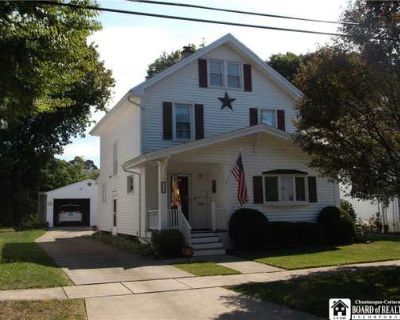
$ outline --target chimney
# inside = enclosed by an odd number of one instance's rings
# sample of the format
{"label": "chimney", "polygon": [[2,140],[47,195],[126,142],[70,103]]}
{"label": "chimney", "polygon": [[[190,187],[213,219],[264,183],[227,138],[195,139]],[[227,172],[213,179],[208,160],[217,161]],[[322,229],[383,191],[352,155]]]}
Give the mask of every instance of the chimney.
{"label": "chimney", "polygon": [[184,46],[182,50],[181,51],[181,60],[182,60],[188,57],[189,56],[194,53],[194,49],[190,46]]}

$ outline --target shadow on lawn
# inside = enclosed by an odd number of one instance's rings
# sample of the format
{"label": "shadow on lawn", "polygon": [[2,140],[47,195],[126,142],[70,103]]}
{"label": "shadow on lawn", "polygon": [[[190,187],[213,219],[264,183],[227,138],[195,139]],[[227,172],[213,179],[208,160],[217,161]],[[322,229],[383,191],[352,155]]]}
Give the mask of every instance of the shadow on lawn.
{"label": "shadow on lawn", "polygon": [[1,263],[3,264],[19,262],[25,262],[39,264],[46,266],[56,267],[56,265],[52,259],[41,250],[37,243],[29,242],[10,242],[4,244],[2,249],[1,256]]}

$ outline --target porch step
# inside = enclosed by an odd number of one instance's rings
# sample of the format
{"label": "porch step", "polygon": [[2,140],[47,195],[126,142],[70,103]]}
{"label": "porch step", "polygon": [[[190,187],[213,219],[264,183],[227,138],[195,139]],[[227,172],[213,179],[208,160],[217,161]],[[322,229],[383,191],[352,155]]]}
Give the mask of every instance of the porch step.
{"label": "porch step", "polygon": [[193,248],[194,254],[192,255],[197,256],[218,255],[222,255],[226,254],[226,251],[221,240],[220,236],[214,232],[210,231],[192,231],[191,236],[191,243]]}

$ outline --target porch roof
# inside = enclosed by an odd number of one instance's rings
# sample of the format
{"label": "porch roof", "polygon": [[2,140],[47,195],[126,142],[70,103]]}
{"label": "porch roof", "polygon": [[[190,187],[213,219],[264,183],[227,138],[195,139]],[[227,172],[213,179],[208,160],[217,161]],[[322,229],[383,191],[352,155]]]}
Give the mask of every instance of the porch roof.
{"label": "porch roof", "polygon": [[149,161],[152,161],[164,158],[184,152],[189,151],[234,139],[256,134],[265,133],[279,138],[285,140],[290,140],[290,136],[287,132],[262,124],[244,128],[225,133],[212,136],[203,139],[174,146],[143,154],[125,162],[121,166],[126,169],[137,167]]}

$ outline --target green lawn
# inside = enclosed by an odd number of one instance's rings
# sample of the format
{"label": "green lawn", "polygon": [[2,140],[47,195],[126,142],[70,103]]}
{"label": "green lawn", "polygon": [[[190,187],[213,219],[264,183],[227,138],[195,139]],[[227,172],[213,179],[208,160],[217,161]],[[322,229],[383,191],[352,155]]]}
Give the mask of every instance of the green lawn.
{"label": "green lawn", "polygon": [[87,319],[84,300],[78,299],[80,300],[58,300],[36,301],[10,301],[0,302],[0,320],[17,320],[21,319],[28,320],[85,320]]}
{"label": "green lawn", "polygon": [[34,241],[38,237],[46,231],[42,230],[15,231],[12,229],[0,229],[0,289],[40,288],[69,285],[72,284],[65,274],[57,267],[53,261]]}
{"label": "green lawn", "polygon": [[232,287],[233,290],[261,299],[271,301],[295,309],[301,310],[326,318],[328,317],[328,302],[330,298],[337,297],[365,300],[400,300],[400,268],[396,267],[377,267],[373,268],[363,268],[351,269],[349,268],[334,272],[316,273],[311,275],[298,277],[290,280],[266,283],[251,283]]}
{"label": "green lawn", "polygon": [[325,246],[308,248],[278,249],[248,254],[240,254],[255,261],[287,269],[295,269],[317,267],[324,266],[341,265],[365,262],[395,260],[400,259],[400,240],[382,240],[380,241],[374,241],[370,243],[364,243],[339,246]]}
{"label": "green lawn", "polygon": [[182,270],[193,274],[197,276],[201,276],[224,275],[228,275],[241,273],[237,271],[223,266],[217,265],[216,263],[210,262],[194,262],[192,263],[191,263],[174,264],[174,266]]}

